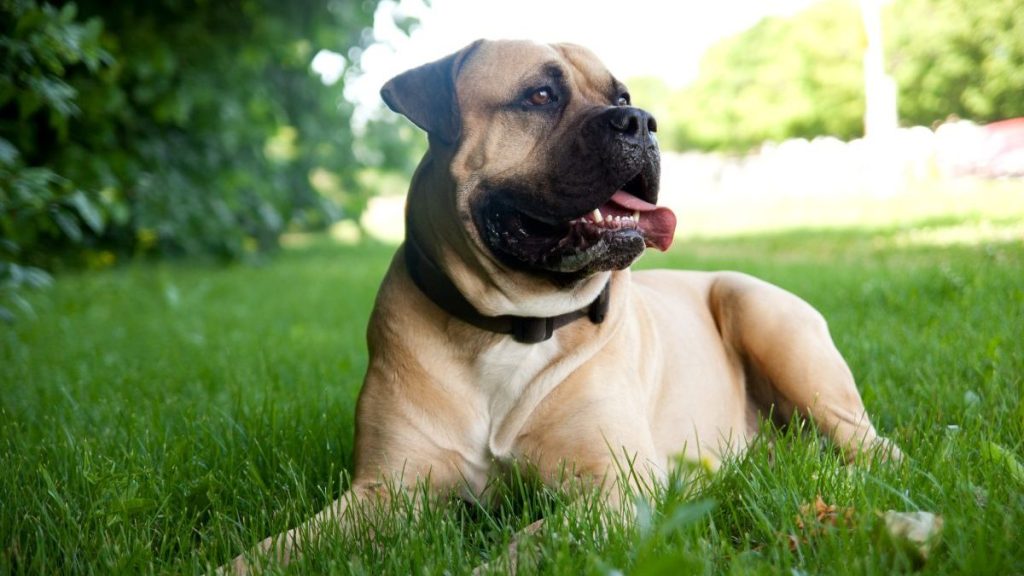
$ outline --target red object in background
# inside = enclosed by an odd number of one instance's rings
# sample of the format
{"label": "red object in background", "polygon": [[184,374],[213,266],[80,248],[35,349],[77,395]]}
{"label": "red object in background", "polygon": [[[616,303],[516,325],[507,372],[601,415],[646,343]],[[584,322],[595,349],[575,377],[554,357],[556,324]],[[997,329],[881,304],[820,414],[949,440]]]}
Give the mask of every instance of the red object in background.
{"label": "red object in background", "polygon": [[984,138],[982,160],[978,167],[985,175],[993,177],[1001,177],[1024,176],[1024,118],[1015,118],[985,125],[981,127]]}

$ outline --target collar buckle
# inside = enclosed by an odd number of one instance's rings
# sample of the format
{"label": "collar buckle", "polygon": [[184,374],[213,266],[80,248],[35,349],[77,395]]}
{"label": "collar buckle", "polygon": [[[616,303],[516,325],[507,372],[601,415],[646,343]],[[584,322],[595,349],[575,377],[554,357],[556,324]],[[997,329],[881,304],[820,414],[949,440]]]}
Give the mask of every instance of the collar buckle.
{"label": "collar buckle", "polygon": [[517,342],[531,344],[542,342],[551,338],[554,331],[554,318],[548,317],[512,317],[512,336]]}

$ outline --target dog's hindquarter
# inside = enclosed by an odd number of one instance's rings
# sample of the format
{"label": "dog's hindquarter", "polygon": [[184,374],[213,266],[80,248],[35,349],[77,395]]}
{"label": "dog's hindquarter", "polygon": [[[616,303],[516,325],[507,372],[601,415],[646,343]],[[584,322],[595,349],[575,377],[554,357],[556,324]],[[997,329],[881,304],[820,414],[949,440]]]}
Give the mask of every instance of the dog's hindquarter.
{"label": "dog's hindquarter", "polygon": [[643,345],[652,349],[652,353],[643,357],[643,362],[656,362],[661,368],[651,384],[654,388],[649,407],[651,429],[660,458],[671,461],[680,456],[692,461],[702,460],[716,465],[723,457],[742,451],[757,432],[758,408],[751,398],[740,352],[722,337],[717,321],[708,305],[709,295],[717,276],[713,273],[683,271],[654,270],[633,273],[633,305],[638,322],[645,323]]}

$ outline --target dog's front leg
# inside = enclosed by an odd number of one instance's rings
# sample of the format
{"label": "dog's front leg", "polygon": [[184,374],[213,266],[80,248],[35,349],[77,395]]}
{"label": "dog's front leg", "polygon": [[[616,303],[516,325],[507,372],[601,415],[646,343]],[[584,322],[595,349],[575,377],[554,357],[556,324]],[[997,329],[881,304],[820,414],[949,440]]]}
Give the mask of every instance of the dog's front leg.
{"label": "dog's front leg", "polygon": [[243,575],[261,571],[270,566],[287,564],[298,556],[300,551],[307,546],[315,546],[323,533],[336,529],[343,535],[351,535],[354,531],[355,523],[382,510],[391,496],[388,488],[381,482],[358,482],[331,504],[306,522],[288,531],[264,540],[249,552],[238,556],[228,565],[218,570],[219,574]]}
{"label": "dog's front leg", "polygon": [[[235,574],[245,574],[255,567],[286,564],[326,535],[335,531],[342,537],[351,538],[363,533],[361,522],[373,521],[378,513],[382,513],[388,500],[422,486],[434,497],[444,497],[467,484],[478,492],[485,486],[487,467],[481,464],[479,447],[474,441],[471,416],[476,408],[469,393],[458,396],[450,390],[453,385],[418,369],[419,365],[406,359],[405,363],[395,363],[388,357],[374,356],[371,349],[371,363],[357,406],[354,482],[350,490],[310,520],[287,532],[263,541],[250,553],[236,558],[229,567]],[[398,346],[393,345],[389,349],[393,353]]]}
{"label": "dog's front leg", "polygon": [[589,368],[582,368],[551,392],[542,404],[538,406],[516,441],[515,452],[539,472],[544,482],[573,498],[573,506],[583,506],[597,499],[604,508],[629,519],[634,512],[635,497],[645,497],[653,493],[653,488],[665,480],[664,462],[658,457],[649,421],[630,378],[609,370],[593,371]]}

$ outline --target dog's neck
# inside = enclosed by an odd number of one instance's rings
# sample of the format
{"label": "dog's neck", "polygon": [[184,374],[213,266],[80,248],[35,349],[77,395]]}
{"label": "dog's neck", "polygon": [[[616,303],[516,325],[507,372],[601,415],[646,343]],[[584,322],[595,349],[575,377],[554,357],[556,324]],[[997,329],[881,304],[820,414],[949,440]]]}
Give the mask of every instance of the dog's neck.
{"label": "dog's neck", "polygon": [[404,257],[406,268],[415,285],[438,307],[466,323],[486,331],[512,335],[515,340],[522,343],[539,343],[551,338],[555,330],[585,317],[594,324],[602,324],[608,311],[611,281],[607,281],[596,299],[587,306],[567,313],[548,317],[537,317],[506,315],[496,316],[484,316],[471,304],[442,270],[423,250],[410,229],[404,244]]}

